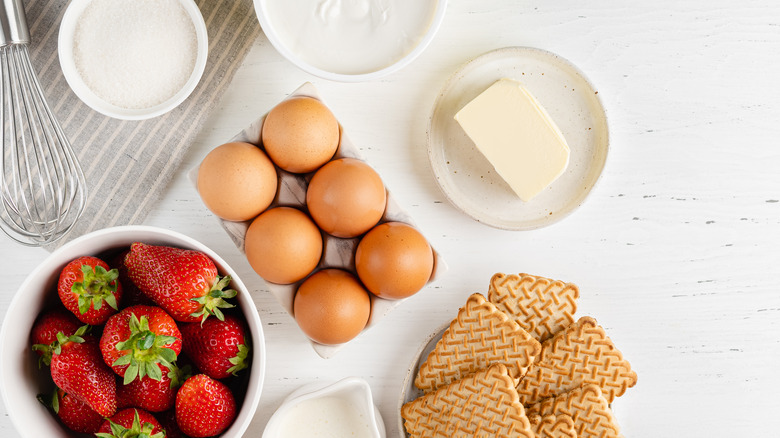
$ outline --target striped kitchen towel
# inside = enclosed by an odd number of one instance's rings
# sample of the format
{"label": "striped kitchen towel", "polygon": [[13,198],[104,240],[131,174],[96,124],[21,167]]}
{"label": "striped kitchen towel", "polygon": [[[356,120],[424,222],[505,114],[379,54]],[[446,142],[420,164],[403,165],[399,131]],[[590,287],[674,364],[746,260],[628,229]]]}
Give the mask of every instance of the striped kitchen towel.
{"label": "striped kitchen towel", "polygon": [[69,87],[61,71],[57,54],[58,25],[69,2],[57,0],[27,0],[25,5],[32,41],[30,48],[32,61],[48,101],[78,156],[87,180],[89,197],[83,214],[72,231],[56,245],[97,229],[113,226],[141,223],[172,178],[189,146],[237,71],[260,31],[251,0],[196,0],[207,24],[209,39],[209,55],[204,75],[192,95],[178,107],[165,115],[145,121],[123,121],[103,116],[82,103]]}

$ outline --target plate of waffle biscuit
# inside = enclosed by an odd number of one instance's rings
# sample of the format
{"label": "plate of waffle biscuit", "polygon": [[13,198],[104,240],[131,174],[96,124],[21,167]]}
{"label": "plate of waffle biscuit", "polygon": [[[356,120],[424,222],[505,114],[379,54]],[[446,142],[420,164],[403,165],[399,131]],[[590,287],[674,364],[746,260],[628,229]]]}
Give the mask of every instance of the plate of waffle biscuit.
{"label": "plate of waffle biscuit", "polygon": [[596,320],[589,316],[575,317],[579,288],[573,284],[534,275],[497,273],[491,280],[487,295],[476,293],[469,297],[454,319],[428,338],[410,366],[399,402],[399,430],[403,438],[433,437],[450,438],[466,437],[617,438],[622,436],[611,408],[613,401],[637,383],[637,374]]}

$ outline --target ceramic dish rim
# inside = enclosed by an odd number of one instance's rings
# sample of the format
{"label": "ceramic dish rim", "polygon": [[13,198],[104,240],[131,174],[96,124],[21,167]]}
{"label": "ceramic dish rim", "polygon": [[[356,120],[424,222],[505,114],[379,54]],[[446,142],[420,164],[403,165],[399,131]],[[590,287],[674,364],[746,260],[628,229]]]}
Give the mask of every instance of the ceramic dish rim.
{"label": "ceramic dish rim", "polygon": [[201,12],[194,0],[178,0],[190,18],[194,26],[197,40],[196,58],[192,73],[181,89],[168,99],[161,103],[148,108],[132,109],[123,108],[112,104],[97,96],[86,84],[77,70],[73,56],[73,38],[77,21],[83,11],[92,0],[71,0],[63,16],[58,33],[58,56],[63,76],[71,89],[81,101],[94,110],[106,116],[122,120],[146,120],[165,114],[177,107],[192,94],[202,78],[208,59],[208,34],[207,27]]}
{"label": "ceramic dish rim", "polygon": [[511,231],[527,231],[546,227],[559,222],[577,210],[585,203],[601,180],[609,159],[610,139],[609,119],[607,110],[599,93],[594,94],[594,98],[601,111],[605,127],[603,144],[604,158],[597,176],[580,201],[566,210],[556,214],[553,218],[542,223],[527,225],[522,223],[508,224],[504,221],[500,221],[488,215],[465,208],[455,195],[451,187],[443,181],[444,177],[437,168],[435,162],[433,143],[433,126],[434,116],[446,93],[458,79],[462,77],[463,73],[480,61],[504,52],[510,52],[519,51],[535,53],[547,57],[554,58],[568,67],[584,81],[592,90],[596,90],[594,85],[582,70],[562,56],[547,50],[528,46],[508,46],[491,50],[474,57],[460,65],[446,80],[438,92],[431,109],[426,128],[426,136],[428,160],[429,167],[439,188],[451,205],[478,222],[499,229]]}
{"label": "ceramic dish rim", "polygon": [[413,386],[419,368],[423,361],[428,358],[423,358],[424,352],[430,347],[432,343],[437,337],[440,339],[453,322],[449,321],[439,326],[436,330],[426,336],[425,340],[421,343],[407,369],[401,388],[401,393],[398,400],[397,411],[396,411],[398,422],[399,434],[400,438],[410,438],[406,431],[403,418],[401,412],[404,404],[407,403],[406,397],[408,388]]}
{"label": "ceramic dish rim", "polygon": [[318,68],[305,61],[289,49],[280,39],[266,16],[264,6],[265,0],[253,0],[256,15],[264,34],[275,49],[286,59],[302,70],[315,76],[332,81],[343,82],[361,82],[375,80],[396,72],[410,64],[428,47],[440,28],[443,21],[449,0],[435,0],[437,4],[435,13],[428,28],[421,39],[415,47],[405,55],[394,62],[380,69],[365,73],[354,74],[336,73]]}

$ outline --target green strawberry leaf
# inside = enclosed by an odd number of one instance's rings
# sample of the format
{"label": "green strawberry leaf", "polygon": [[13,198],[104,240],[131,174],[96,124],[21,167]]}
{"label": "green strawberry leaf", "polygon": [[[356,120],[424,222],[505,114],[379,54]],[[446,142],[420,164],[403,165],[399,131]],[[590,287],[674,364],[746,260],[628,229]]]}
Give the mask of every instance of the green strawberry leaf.
{"label": "green strawberry leaf", "polygon": [[160,368],[157,364],[153,363],[146,363],[144,368],[145,370],[145,374],[151,378],[158,381],[162,379],[162,372]]}
{"label": "green strawberry leaf", "polygon": [[117,269],[113,269],[109,271],[100,266],[92,267],[86,264],[81,264],[82,281],[74,283],[71,287],[71,292],[77,296],[77,301],[79,312],[84,315],[92,306],[96,311],[101,309],[104,301],[113,309],[118,310],[118,305],[115,294],[118,289],[118,278],[119,274]]}
{"label": "green strawberry leaf", "polygon": [[165,438],[165,431],[152,434],[154,427],[151,423],[146,422],[141,426],[138,410],[136,409],[134,413],[134,418],[130,428],[127,428],[109,419],[111,433],[95,433],[95,436],[101,438]]}
{"label": "green strawberry leaf", "polygon": [[154,428],[153,424],[147,422],[141,423],[137,408],[134,413],[134,418],[130,428],[125,427],[116,423],[109,419],[111,433],[96,433],[95,436],[102,438],[165,438],[165,431],[152,434]]}
{"label": "green strawberry leaf", "polygon": [[82,314],[86,313],[89,309],[92,303],[90,299],[87,297],[83,295],[79,295],[78,298],[78,308],[80,313]]}
{"label": "green strawberry leaf", "polygon": [[50,344],[35,344],[32,346],[32,350],[40,353],[38,361],[38,368],[41,369],[43,365],[50,366],[51,362],[52,353],[58,341],[55,341]]}
{"label": "green strawberry leaf", "polygon": [[236,356],[232,358],[228,359],[233,366],[227,370],[230,373],[235,376],[240,371],[248,367],[248,358],[250,350],[249,346],[246,343],[245,339],[243,344],[239,345],[239,350]]}
{"label": "green strawberry leaf", "polygon": [[176,388],[182,385],[188,378],[192,377],[193,373],[192,367],[188,364],[180,368],[173,364],[169,368],[168,376],[171,382],[171,388]]}
{"label": "green strawberry leaf", "polygon": [[159,351],[159,355],[161,359],[169,364],[173,363],[177,360],[177,356],[174,350],[169,348],[161,348]]}
{"label": "green strawberry leaf", "polygon": [[53,354],[61,354],[61,346],[69,342],[83,343],[85,338],[81,337],[91,329],[91,325],[83,325],[76,330],[73,335],[69,336],[65,336],[63,332],[58,332],[56,336],[57,340],[51,344]]}
{"label": "green strawberry leaf", "polygon": [[158,335],[149,329],[149,322],[147,316],[143,316],[139,319],[136,315],[132,314],[129,320],[130,336],[124,341],[116,344],[116,349],[120,351],[128,351],[124,355],[117,359],[111,366],[119,366],[128,365],[124,377],[124,384],[128,384],[136,378],[143,378],[147,376],[155,380],[160,380],[163,376],[158,364],[168,368],[172,368],[172,363],[176,361],[178,355],[169,346],[178,340],[175,336]]}
{"label": "green strawberry leaf", "polygon": [[83,278],[82,285],[86,285],[86,280],[91,278],[94,273],[94,270],[90,265],[84,264],[81,265],[82,276]]}
{"label": "green strawberry leaf", "polygon": [[131,363],[125,370],[124,378],[123,382],[126,386],[133,381],[138,376],[139,372],[139,364],[135,363]]}
{"label": "green strawberry leaf", "polygon": [[112,308],[115,310],[119,310],[118,305],[115,294],[108,294],[105,298],[105,302]]}
{"label": "green strawberry leaf", "polygon": [[[236,295],[236,291],[232,290],[223,290],[228,286],[231,281],[231,277],[229,276],[217,277],[218,281],[212,289],[212,291],[222,294],[227,298],[231,298]],[[232,296],[226,296],[231,292],[232,292]]]}
{"label": "green strawberry leaf", "polygon": [[39,402],[48,408],[51,408],[55,413],[59,413],[59,395],[58,397],[59,390],[55,387],[54,391],[50,394],[38,394],[36,397]]}
{"label": "green strawberry leaf", "polygon": [[114,366],[119,366],[128,365],[131,363],[132,359],[132,355],[125,355],[120,357],[111,365]]}
{"label": "green strawberry leaf", "polygon": [[201,305],[199,310],[190,314],[192,317],[201,319],[201,324],[203,324],[209,316],[214,316],[221,321],[224,321],[224,313],[219,309],[223,309],[235,307],[235,305],[225,300],[236,297],[238,292],[233,289],[225,289],[230,283],[232,277],[228,276],[219,277],[218,275],[217,280],[208,293],[200,297],[192,298],[191,300]]}
{"label": "green strawberry leaf", "polygon": [[[112,434],[116,437],[121,437],[126,428],[118,424],[111,421],[110,420],[110,425]],[[137,411],[136,411],[135,415],[138,416]]]}
{"label": "green strawberry leaf", "polygon": [[147,350],[151,348],[155,345],[155,339],[156,335],[150,331],[144,333],[140,338],[137,343],[137,349],[142,350]]}
{"label": "green strawberry leaf", "polygon": [[173,344],[177,339],[176,337],[164,335],[156,335],[155,339],[154,340],[153,346],[158,347],[164,347],[170,344]]}

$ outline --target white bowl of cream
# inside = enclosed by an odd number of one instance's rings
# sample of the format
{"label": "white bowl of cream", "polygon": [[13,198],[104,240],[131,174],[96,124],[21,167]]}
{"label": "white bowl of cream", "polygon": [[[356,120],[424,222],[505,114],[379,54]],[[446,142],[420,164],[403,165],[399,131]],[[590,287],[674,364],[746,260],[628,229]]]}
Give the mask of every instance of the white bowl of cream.
{"label": "white bowl of cream", "polygon": [[355,82],[371,80],[396,72],[413,61],[429,44],[439,28],[445,13],[447,0],[254,0],[255,10],[264,33],[272,44],[282,55],[304,71],[326,79],[345,82]]}
{"label": "white bowl of cream", "polygon": [[193,0],[148,0],[144,1],[112,0],[72,0],[62,19],[58,39],[58,50],[61,67],[66,80],[76,95],[91,108],[105,115],[119,119],[140,120],[159,116],[175,108],[189,96],[198,84],[205,68],[208,52],[208,37],[205,23],[198,7]]}
{"label": "white bowl of cream", "polygon": [[371,389],[366,381],[357,377],[348,377],[333,383],[325,383],[319,382],[306,385],[296,390],[287,397],[269,420],[261,438],[317,438],[340,437],[386,438],[386,430],[381,416],[373,401]]}

